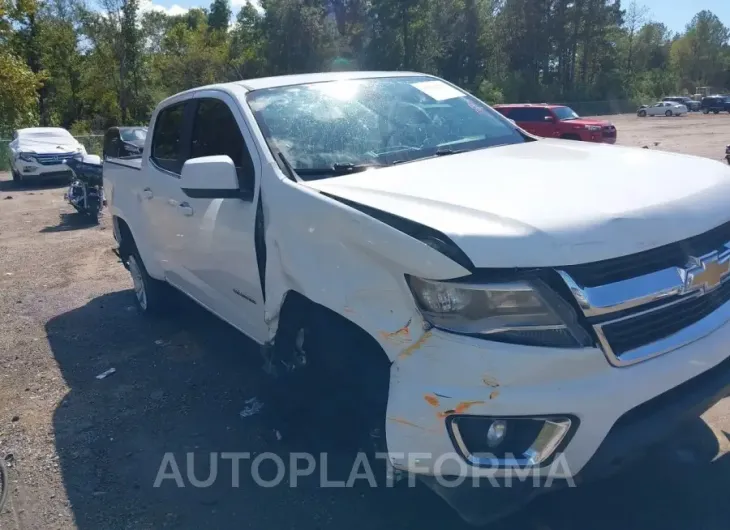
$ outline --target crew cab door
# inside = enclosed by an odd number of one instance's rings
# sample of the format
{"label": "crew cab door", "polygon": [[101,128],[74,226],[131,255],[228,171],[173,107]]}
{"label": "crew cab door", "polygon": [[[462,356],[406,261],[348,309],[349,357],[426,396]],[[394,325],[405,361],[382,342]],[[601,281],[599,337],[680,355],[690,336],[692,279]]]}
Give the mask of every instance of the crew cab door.
{"label": "crew cab door", "polygon": [[[264,314],[263,296],[256,253],[255,230],[260,169],[260,158],[237,101],[225,92],[204,91],[196,94],[190,114],[192,122],[188,162],[216,155],[228,155],[235,165],[239,190],[218,190],[211,188],[197,190],[181,187],[182,200],[177,206],[177,237],[185,242],[177,258],[179,269],[178,280],[182,289],[216,314],[256,340],[265,342],[267,335]],[[184,185],[185,171],[183,167],[183,178],[178,184]]]}

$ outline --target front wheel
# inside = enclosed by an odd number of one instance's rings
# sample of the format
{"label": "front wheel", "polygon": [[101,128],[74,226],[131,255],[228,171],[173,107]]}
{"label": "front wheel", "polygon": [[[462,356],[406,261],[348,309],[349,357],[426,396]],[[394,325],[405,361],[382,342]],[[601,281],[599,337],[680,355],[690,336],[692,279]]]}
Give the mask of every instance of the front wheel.
{"label": "front wheel", "polygon": [[719,110],[715,109],[714,111],[713,109],[713,113],[717,115],[718,113],[719,115]]}
{"label": "front wheel", "polygon": [[647,116],[647,112],[645,110],[641,110],[638,112],[638,116],[643,118]]}
{"label": "front wheel", "polygon": [[706,115],[709,114],[709,109],[705,108],[703,110],[702,108],[702,113]]}
{"label": "front wheel", "polygon": [[22,176],[11,164],[11,173],[13,181],[13,183],[17,186],[22,184]]}
{"label": "front wheel", "polygon": [[672,116],[672,112],[671,110],[667,110],[665,113],[666,118],[667,117],[671,117]]}

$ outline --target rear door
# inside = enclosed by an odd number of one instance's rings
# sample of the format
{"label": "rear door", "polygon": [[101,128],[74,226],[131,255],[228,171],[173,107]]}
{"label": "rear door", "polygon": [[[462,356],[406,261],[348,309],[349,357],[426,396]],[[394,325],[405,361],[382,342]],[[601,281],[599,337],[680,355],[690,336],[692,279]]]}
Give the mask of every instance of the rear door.
{"label": "rear door", "polygon": [[226,93],[210,90],[197,93],[192,112],[192,126],[190,144],[190,159],[216,155],[227,155],[234,161],[238,175],[240,194],[235,198],[195,197],[185,196],[178,216],[181,229],[179,239],[184,240],[184,248],[179,261],[182,269],[180,275],[185,282],[186,291],[221,317],[256,340],[265,341],[267,337],[263,309],[263,296],[255,245],[255,231],[260,163],[259,156],[243,115],[236,100]]}
{"label": "rear door", "polygon": [[189,115],[192,110],[190,99],[171,104],[160,111],[155,120],[150,154],[145,172],[147,179],[146,185],[140,190],[140,199],[145,216],[149,221],[150,233],[157,262],[161,264],[167,280],[174,285],[180,286],[180,259],[187,241],[181,237],[180,227],[179,204],[185,200],[179,183],[182,166],[189,156],[190,120]]}
{"label": "rear door", "polygon": [[545,118],[552,115],[549,110],[541,107],[519,107],[512,109],[510,116],[521,127],[527,131],[538,136],[552,137],[556,125],[552,122],[547,122]]}

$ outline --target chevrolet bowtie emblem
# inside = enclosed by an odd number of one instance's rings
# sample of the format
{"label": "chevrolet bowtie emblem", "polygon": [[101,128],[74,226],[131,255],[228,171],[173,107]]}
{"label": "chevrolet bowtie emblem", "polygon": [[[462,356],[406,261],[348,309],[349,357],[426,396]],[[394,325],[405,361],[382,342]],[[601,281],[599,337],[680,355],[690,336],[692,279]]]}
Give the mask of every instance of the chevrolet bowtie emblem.
{"label": "chevrolet bowtie emblem", "polygon": [[698,290],[704,292],[710,291],[719,286],[727,277],[730,272],[730,251],[726,250],[722,252],[715,252],[699,258],[692,258],[693,264],[690,268],[686,269],[684,288],[684,293],[690,293]]}

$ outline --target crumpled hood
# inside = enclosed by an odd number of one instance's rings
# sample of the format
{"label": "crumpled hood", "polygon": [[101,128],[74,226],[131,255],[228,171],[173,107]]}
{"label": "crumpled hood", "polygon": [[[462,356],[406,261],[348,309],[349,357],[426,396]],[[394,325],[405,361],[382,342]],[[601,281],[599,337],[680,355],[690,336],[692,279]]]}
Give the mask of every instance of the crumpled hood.
{"label": "crumpled hood", "polygon": [[566,265],[591,262],[635,253],[700,234],[730,220],[730,169],[724,164],[709,159],[641,149],[548,139],[522,144],[497,147],[431,159],[335,178],[306,182],[312,188],[394,214],[434,228],[446,234],[480,267],[525,267]]}
{"label": "crumpled hood", "polygon": [[70,139],[66,137],[48,138],[21,138],[18,141],[18,152],[30,152],[40,154],[45,154],[66,153],[75,151],[81,148],[81,144],[74,139]]}

